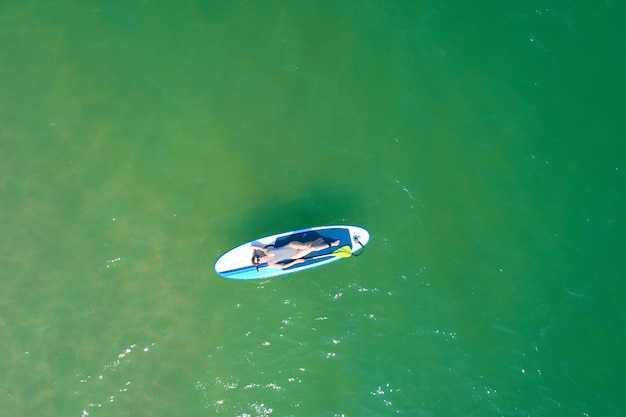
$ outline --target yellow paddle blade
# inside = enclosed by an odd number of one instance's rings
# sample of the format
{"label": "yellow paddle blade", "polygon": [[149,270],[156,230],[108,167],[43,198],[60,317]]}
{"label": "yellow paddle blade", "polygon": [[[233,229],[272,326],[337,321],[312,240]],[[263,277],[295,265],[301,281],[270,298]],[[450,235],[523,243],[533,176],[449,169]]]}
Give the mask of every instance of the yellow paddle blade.
{"label": "yellow paddle blade", "polygon": [[339,248],[330,254],[328,254],[337,257],[346,258],[352,256],[351,248],[347,245],[344,246]]}

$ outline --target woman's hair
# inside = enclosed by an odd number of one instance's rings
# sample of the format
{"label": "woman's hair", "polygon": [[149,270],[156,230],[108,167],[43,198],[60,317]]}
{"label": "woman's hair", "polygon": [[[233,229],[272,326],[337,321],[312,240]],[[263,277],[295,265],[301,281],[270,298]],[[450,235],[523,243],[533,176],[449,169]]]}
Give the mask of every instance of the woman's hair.
{"label": "woman's hair", "polygon": [[255,253],[254,253],[251,260],[252,264],[253,265],[255,266],[257,271],[259,271],[260,263],[260,257]]}
{"label": "woman's hair", "polygon": [[[258,253],[255,251],[252,256],[251,261],[254,266],[256,266],[256,270],[258,271],[260,266],[260,256],[256,254]],[[266,245],[265,248],[272,247],[274,247],[273,243],[269,245]]]}

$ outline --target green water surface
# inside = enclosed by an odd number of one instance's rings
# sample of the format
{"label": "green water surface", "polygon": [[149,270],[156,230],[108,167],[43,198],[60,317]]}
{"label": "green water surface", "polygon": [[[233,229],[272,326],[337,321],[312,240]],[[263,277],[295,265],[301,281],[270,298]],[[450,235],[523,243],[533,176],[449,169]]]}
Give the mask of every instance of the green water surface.
{"label": "green water surface", "polygon": [[[626,410],[623,392],[625,324],[626,100],[626,6],[618,1],[437,2],[433,1],[54,1],[0,1],[0,411],[7,416],[495,416],[623,416]],[[242,282],[219,278],[212,265],[223,252],[255,237],[334,222],[365,226],[373,236],[363,257],[271,280]]]}

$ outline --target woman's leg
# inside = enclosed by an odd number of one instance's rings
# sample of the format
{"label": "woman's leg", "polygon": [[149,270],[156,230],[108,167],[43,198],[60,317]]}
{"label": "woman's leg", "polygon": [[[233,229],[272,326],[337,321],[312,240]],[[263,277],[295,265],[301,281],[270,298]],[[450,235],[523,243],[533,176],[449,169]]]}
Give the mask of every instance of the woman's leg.
{"label": "woman's leg", "polygon": [[296,249],[306,249],[310,248],[323,242],[323,238],[319,238],[311,242],[305,242],[293,241],[288,243],[288,246],[293,248]]}
{"label": "woman's leg", "polygon": [[[313,245],[306,248],[300,249],[297,250],[294,256],[296,258],[302,258],[313,252],[321,250],[326,249],[333,246],[338,246],[340,240],[336,240],[329,243],[324,243],[322,238],[321,241]],[[317,239],[316,242],[321,239]]]}

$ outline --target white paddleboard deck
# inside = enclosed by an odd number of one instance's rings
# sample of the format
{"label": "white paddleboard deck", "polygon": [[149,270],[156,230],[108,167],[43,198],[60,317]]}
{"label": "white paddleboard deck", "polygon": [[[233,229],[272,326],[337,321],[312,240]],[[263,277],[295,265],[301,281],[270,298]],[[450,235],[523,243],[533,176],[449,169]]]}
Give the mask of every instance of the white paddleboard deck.
{"label": "white paddleboard deck", "polygon": [[[215,263],[215,271],[222,277],[233,279],[247,280],[273,277],[304,270],[327,264],[342,258],[332,254],[339,248],[349,247],[350,253],[358,252],[368,243],[370,236],[368,231],[361,227],[349,225],[331,225],[327,226],[312,227],[265,237],[238,246],[223,254]],[[327,242],[339,240],[338,245],[312,253],[306,256],[306,261],[287,268],[270,268],[264,262],[257,268],[252,262],[253,251],[251,245],[264,247],[270,245],[281,247],[292,241],[309,242],[321,237]]]}

